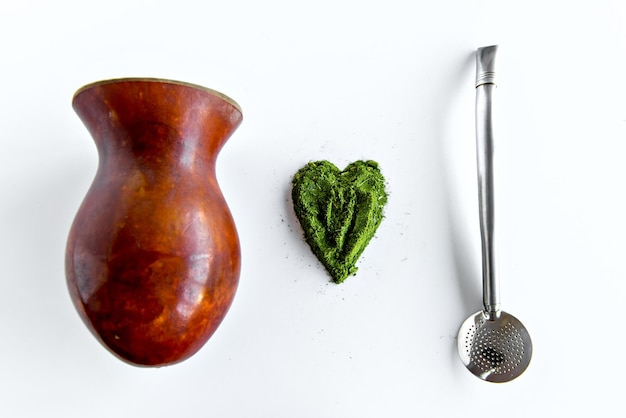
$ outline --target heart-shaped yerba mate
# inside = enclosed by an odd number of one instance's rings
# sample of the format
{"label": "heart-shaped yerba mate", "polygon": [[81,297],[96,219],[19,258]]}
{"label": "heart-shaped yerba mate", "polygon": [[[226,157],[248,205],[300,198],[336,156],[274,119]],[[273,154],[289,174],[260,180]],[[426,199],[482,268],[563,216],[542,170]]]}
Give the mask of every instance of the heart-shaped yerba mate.
{"label": "heart-shaped yerba mate", "polygon": [[328,161],[318,161],[307,164],[293,176],[292,196],[295,213],[301,224],[305,239],[314,253],[329,272],[335,283],[341,283],[349,276],[355,274],[357,270],[356,263],[375,233],[383,218],[383,209],[387,201],[387,194],[385,188],[385,180],[375,161],[357,161],[350,164],[342,171]]}

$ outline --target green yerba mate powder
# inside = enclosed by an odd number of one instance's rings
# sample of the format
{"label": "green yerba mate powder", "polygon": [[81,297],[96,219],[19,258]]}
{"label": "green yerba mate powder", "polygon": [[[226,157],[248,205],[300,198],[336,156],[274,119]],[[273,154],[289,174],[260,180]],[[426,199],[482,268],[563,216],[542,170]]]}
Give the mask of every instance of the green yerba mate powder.
{"label": "green yerba mate powder", "polygon": [[383,218],[383,209],[387,201],[387,194],[385,188],[385,181],[376,161],[354,161],[342,171],[328,161],[311,162],[298,171],[293,178],[292,195],[295,213],[302,226],[305,240],[332,277],[335,283],[341,283],[349,276],[355,274],[357,270],[356,263],[375,233]]}

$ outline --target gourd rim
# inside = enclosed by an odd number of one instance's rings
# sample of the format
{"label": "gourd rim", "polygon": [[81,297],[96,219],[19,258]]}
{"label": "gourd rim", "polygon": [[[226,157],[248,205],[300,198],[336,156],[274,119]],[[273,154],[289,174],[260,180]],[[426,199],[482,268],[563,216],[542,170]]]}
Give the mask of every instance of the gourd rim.
{"label": "gourd rim", "polygon": [[103,80],[87,84],[77,90],[73,96],[73,100],[81,93],[87,90],[104,85],[118,83],[156,83],[178,85],[187,87],[206,92],[223,100],[235,107],[241,114],[242,112],[241,107],[235,100],[224,94],[216,90],[196,84],[175,80],[158,78],[140,77],[129,77],[127,78],[119,78]]}

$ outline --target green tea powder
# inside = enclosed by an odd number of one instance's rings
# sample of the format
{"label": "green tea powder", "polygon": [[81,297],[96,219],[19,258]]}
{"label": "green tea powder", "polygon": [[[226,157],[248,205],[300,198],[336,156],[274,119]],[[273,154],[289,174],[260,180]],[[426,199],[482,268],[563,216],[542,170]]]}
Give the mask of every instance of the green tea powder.
{"label": "green tea powder", "polygon": [[350,164],[342,171],[326,160],[308,163],[293,176],[292,196],[295,213],[303,229],[304,237],[314,253],[326,268],[335,283],[342,283],[349,276],[355,274],[357,270],[356,263],[375,233],[383,218],[383,209],[388,200],[385,188],[385,180],[376,161],[357,161]]}

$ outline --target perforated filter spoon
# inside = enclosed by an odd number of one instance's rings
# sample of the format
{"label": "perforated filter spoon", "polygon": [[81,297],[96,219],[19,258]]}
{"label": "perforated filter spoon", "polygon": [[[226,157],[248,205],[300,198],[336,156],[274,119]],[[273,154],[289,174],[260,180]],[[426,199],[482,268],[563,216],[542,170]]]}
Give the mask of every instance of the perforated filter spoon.
{"label": "perforated filter spoon", "polygon": [[524,325],[516,318],[500,309],[499,284],[495,269],[494,222],[492,101],[492,93],[496,86],[494,68],[497,46],[480,47],[476,53],[476,131],[480,226],[482,250],[483,288],[483,310],[471,315],[462,325],[459,331],[457,341],[459,354],[464,365],[475,375],[481,379],[492,382],[507,382],[514,379],[523,373],[529,365],[532,354],[532,341]]}

